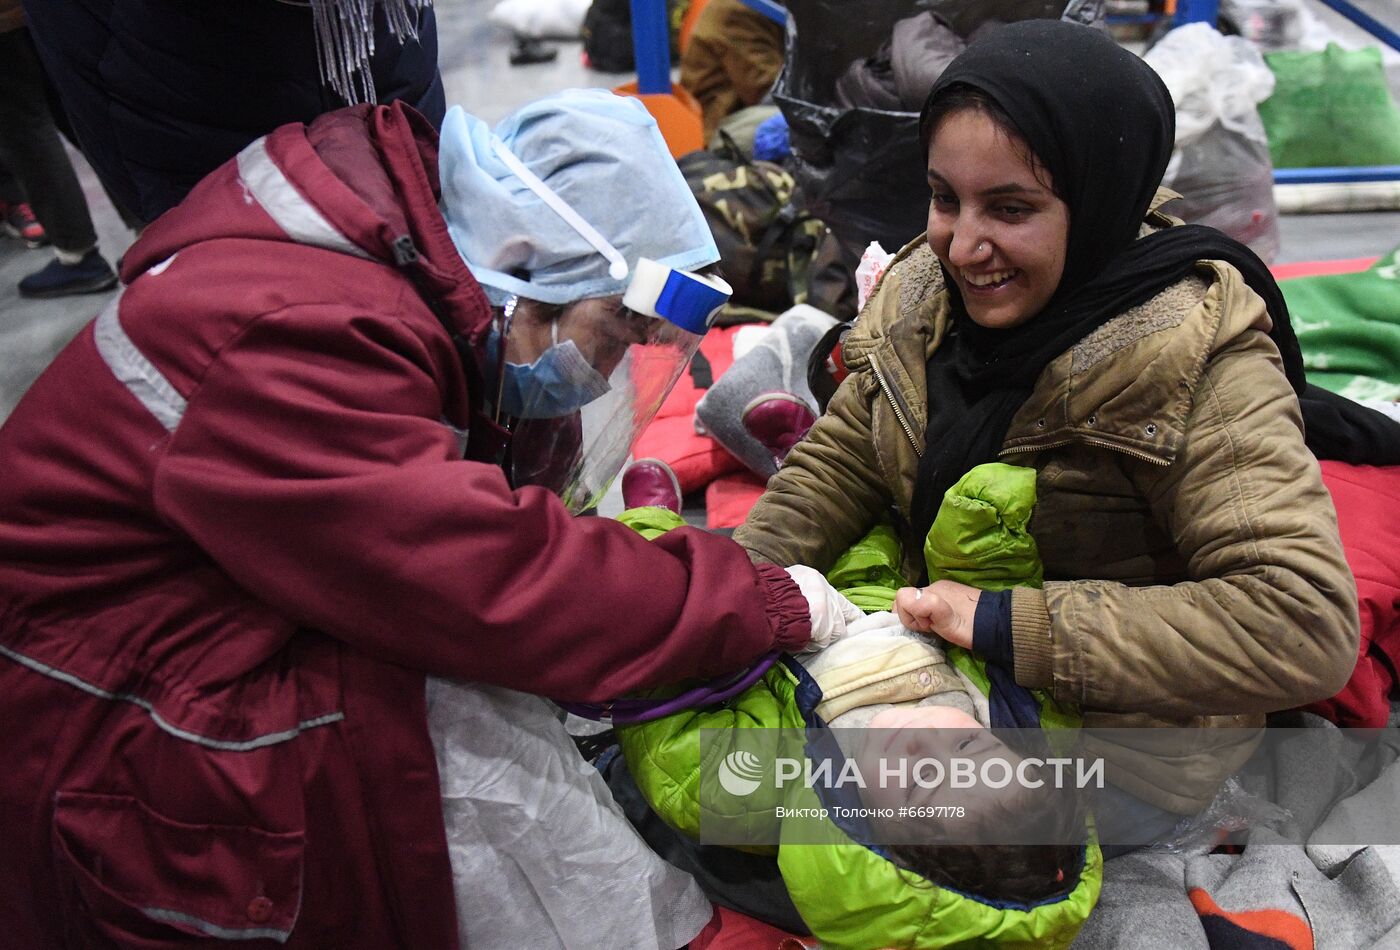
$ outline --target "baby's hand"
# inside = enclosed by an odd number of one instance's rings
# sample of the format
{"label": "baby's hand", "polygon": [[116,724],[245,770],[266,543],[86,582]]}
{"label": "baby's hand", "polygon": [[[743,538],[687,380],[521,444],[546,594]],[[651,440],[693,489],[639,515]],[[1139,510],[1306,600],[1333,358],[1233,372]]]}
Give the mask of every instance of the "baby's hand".
{"label": "baby's hand", "polygon": [[925,588],[919,589],[910,587],[899,589],[895,601],[895,611],[904,626],[916,632],[935,634],[951,644],[967,648],[972,646],[973,621],[981,591],[973,587],[946,580],[940,580]]}

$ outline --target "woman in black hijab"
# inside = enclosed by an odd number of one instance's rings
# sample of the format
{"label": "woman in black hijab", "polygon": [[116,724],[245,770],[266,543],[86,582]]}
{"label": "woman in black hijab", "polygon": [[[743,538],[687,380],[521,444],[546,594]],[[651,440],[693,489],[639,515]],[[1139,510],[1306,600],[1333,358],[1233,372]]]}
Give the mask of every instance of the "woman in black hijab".
{"label": "woman in black hijab", "polygon": [[[1207,226],[1182,226],[1138,234],[1172,154],[1175,127],[1174,104],[1162,80],[1147,63],[1118,47],[1104,33],[1057,20],[1021,22],[970,48],[942,74],[926,101],[921,118],[921,139],[927,151],[940,121],[959,112],[977,111],[1013,140],[1022,141],[1067,207],[1071,223],[1060,284],[1031,323],[1008,332],[982,326],[970,315],[957,277],[940,254],[953,311],[955,346],[942,348],[927,368],[931,387],[929,433],[948,433],[922,461],[920,477],[922,508],[916,508],[916,526],[925,532],[945,491],[974,464],[995,459],[1011,417],[1048,363],[1110,319],[1147,300],[1190,273],[1199,260],[1230,263],[1265,302],[1287,379],[1301,399],[1308,444],[1319,457],[1374,464],[1400,464],[1400,429],[1383,416],[1305,383],[1302,358],[1283,297],[1267,267],[1248,247]],[[938,211],[937,188],[930,229]]]}
{"label": "woman in black hijab", "polygon": [[1299,352],[1282,298],[1264,265],[1246,248],[1211,229],[1182,225],[1158,209],[1170,194],[1157,189],[1174,145],[1174,108],[1166,88],[1149,66],[1094,29],[1057,21],[1027,21],[1002,27],[977,40],[944,71],[921,116],[932,192],[927,233],[900,252],[843,347],[852,374],[734,537],[758,559],[826,567],[878,519],[890,514],[905,532],[906,575],[918,577],[917,555],[946,489],[976,465],[997,460],[1037,468],[1037,509],[1031,527],[1045,565],[1045,588],[989,593],[945,580],[896,601],[905,623],[986,657],[995,725],[1035,725],[1034,687],[1083,708],[1087,725],[1188,727],[1149,743],[1101,743],[1109,782],[1121,788],[1116,816],[1098,816],[1107,843],[1154,837],[1203,807],[1252,750],[1264,714],[1332,695],[1345,683],[1357,656],[1355,592],[1313,453],[1326,436],[1363,451],[1366,441],[1309,405]]}

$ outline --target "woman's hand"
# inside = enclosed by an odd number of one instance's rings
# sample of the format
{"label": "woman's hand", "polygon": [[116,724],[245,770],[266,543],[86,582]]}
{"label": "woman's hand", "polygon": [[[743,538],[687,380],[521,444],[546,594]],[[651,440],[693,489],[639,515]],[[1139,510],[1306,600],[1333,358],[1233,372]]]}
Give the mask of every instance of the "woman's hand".
{"label": "woman's hand", "polygon": [[896,593],[895,612],[906,628],[917,632],[935,634],[951,644],[967,648],[972,648],[974,616],[982,591],[976,588],[948,580],[942,580],[922,589],[910,587],[902,588]]}

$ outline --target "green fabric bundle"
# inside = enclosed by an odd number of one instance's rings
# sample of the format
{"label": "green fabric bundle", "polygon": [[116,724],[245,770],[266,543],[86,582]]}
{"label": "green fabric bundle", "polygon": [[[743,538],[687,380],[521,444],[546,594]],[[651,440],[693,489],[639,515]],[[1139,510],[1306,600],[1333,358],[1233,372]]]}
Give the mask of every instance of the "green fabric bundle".
{"label": "green fabric bundle", "polygon": [[1395,249],[1366,271],[1283,280],[1279,285],[1285,297],[1302,352],[1309,381],[1353,399],[1400,400],[1400,248]]}
{"label": "green fabric bundle", "polygon": [[1321,52],[1275,52],[1264,56],[1277,81],[1273,95],[1258,107],[1268,137],[1272,161],[1276,168],[1389,165],[1400,164],[1400,112],[1389,88],[1378,47],[1350,51],[1331,43]]}

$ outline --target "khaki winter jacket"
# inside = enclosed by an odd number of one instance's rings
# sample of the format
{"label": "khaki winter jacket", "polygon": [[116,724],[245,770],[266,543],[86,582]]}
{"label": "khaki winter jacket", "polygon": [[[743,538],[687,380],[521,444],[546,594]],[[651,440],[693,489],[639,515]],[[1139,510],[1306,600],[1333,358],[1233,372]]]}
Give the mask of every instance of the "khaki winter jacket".
{"label": "khaki winter jacket", "polygon": [[697,21],[681,59],[680,83],[702,105],[704,134],[707,141],[725,117],[740,109],[760,102],[776,80],[784,60],[784,32],[782,26],[735,0],[709,0]]}
{"label": "khaki winter jacket", "polygon": [[[1045,589],[1015,588],[1012,612],[1016,680],[1083,707],[1085,727],[1240,727],[1230,732],[1119,734],[1113,743],[1089,740],[1105,758],[1108,781],[1163,808],[1186,814],[1198,811],[1254,748],[1264,713],[1328,697],[1343,687],[1356,661],[1358,622],[1354,581],[1341,551],[1334,510],[1314,458],[1304,445],[1298,403],[1284,375],[1263,302],[1228,264],[1203,261],[1192,275],[1105,324],[1048,365],[1009,428],[1000,459],[1037,468],[1038,505],[1031,526],[1045,564]],[[906,524],[926,425],[925,365],[948,329],[949,307],[936,257],[921,237],[899,253],[844,345],[845,359],[852,372],[806,439],[793,450],[735,537],[758,560],[825,568],[892,506]],[[1153,210],[1145,228],[1179,223]],[[922,547],[905,538],[905,551],[916,556]],[[1162,190],[1153,209],[1174,195]]]}

